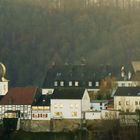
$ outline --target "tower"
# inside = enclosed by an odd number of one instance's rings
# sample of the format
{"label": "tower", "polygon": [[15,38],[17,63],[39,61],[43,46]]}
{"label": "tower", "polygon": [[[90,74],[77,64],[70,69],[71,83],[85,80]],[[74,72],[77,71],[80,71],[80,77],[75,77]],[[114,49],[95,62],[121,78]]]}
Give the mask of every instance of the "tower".
{"label": "tower", "polygon": [[8,91],[8,81],[5,77],[6,73],[6,68],[4,64],[2,63],[0,63],[0,96],[6,95],[6,94]]}

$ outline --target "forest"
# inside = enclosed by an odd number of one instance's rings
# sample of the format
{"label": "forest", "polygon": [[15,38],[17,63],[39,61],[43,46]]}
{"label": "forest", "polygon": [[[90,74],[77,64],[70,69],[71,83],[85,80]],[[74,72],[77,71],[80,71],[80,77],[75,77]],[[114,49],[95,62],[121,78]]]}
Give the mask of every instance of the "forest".
{"label": "forest", "polygon": [[108,64],[113,66],[130,65],[131,61],[140,60],[140,8],[131,7],[125,8],[103,5],[97,5],[83,6],[80,2],[74,3],[76,2],[68,0],[64,7],[60,7],[50,5],[46,0],[1,0],[0,3],[0,62],[4,63],[7,68],[7,73],[6,77],[10,82],[10,86],[41,86],[45,77],[47,69],[53,64],[59,65],[68,64],[80,64],[84,62],[85,64],[90,65],[97,66],[101,64]]}

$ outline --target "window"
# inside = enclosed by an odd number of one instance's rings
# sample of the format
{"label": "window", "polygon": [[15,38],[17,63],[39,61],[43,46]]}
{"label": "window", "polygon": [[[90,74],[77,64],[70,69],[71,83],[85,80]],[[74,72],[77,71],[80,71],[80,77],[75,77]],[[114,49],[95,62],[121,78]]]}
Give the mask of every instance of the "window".
{"label": "window", "polygon": [[125,87],[125,83],[122,83],[121,86],[124,87]]}
{"label": "window", "polygon": [[75,104],[75,108],[78,108],[79,105],[77,104]]}
{"label": "window", "polygon": [[54,83],[54,86],[58,86],[58,82],[56,80]]}
{"label": "window", "polygon": [[54,108],[58,108],[58,104],[54,104]]}
{"label": "window", "polygon": [[58,117],[62,116],[62,112],[54,112],[54,116],[60,116]]}
{"label": "window", "polygon": [[60,86],[64,86],[64,81],[61,81],[60,84]]}
{"label": "window", "polygon": [[107,119],[108,115],[108,112],[105,112],[105,116]]}
{"label": "window", "polygon": [[74,104],[70,104],[70,108],[73,108],[74,106]]}
{"label": "window", "polygon": [[38,117],[42,117],[42,114],[38,114]]}
{"label": "window", "polygon": [[99,86],[99,82],[96,82],[95,85],[97,88]]}
{"label": "window", "polygon": [[92,86],[92,82],[90,80],[88,83],[89,88],[90,87]]}
{"label": "window", "polygon": [[139,104],[140,106],[140,102],[139,100]]}
{"label": "window", "polygon": [[42,116],[43,118],[47,118],[48,116],[48,114],[43,114]]}
{"label": "window", "polygon": [[79,86],[79,82],[77,80],[75,83],[75,86]]}
{"label": "window", "polygon": [[77,112],[72,112],[71,115],[73,117],[77,117]]}
{"label": "window", "polygon": [[118,104],[121,105],[121,101],[119,101]]}
{"label": "window", "polygon": [[69,86],[72,86],[72,81],[69,81]]}
{"label": "window", "polygon": [[138,101],[135,101],[135,105],[138,105]]}
{"label": "window", "polygon": [[129,105],[129,101],[126,101],[126,105]]}

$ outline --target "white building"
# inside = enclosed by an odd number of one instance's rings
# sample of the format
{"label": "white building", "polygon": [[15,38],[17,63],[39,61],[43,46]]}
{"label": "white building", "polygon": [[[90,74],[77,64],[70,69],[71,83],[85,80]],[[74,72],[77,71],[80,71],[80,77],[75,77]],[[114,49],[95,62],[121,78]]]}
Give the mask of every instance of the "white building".
{"label": "white building", "polygon": [[116,91],[114,97],[114,109],[119,110],[121,110],[127,112],[134,112],[138,109],[140,109],[140,87],[119,87]]}
{"label": "white building", "polygon": [[53,94],[51,98],[51,117],[54,119],[81,119],[83,117],[83,113],[86,111],[90,110],[90,99],[87,90],[79,88],[61,88],[59,89],[55,89]]}

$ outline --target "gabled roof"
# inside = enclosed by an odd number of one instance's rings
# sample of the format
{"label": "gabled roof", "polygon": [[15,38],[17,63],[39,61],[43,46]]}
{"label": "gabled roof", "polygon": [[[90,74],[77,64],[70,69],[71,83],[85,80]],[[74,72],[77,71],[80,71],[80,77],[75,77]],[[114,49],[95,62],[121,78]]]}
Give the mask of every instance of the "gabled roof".
{"label": "gabled roof", "polygon": [[118,87],[114,95],[115,96],[140,96],[140,87]]}
{"label": "gabled roof", "polygon": [[82,99],[83,95],[84,95],[85,89],[81,88],[57,88],[59,89],[55,89],[53,95],[52,93],[51,99]]}
{"label": "gabled roof", "polygon": [[13,88],[9,89],[8,93],[4,96],[0,102],[1,105],[31,105],[33,103],[37,90],[37,88],[35,87],[15,87],[17,88]]}
{"label": "gabled roof", "polygon": [[[68,84],[69,81],[78,81],[79,83],[79,87],[83,87],[84,88],[88,86],[88,81],[94,82],[99,81],[104,78],[111,75],[114,75],[114,69],[110,66],[109,65],[105,66],[98,66],[84,65],[58,65],[60,66],[55,65],[48,69],[46,73],[46,78],[45,76],[44,81],[42,86],[43,88],[50,87],[54,87],[54,82],[57,81],[64,81],[64,86],[66,87],[70,86]],[[92,85],[95,86],[95,84]]]}

